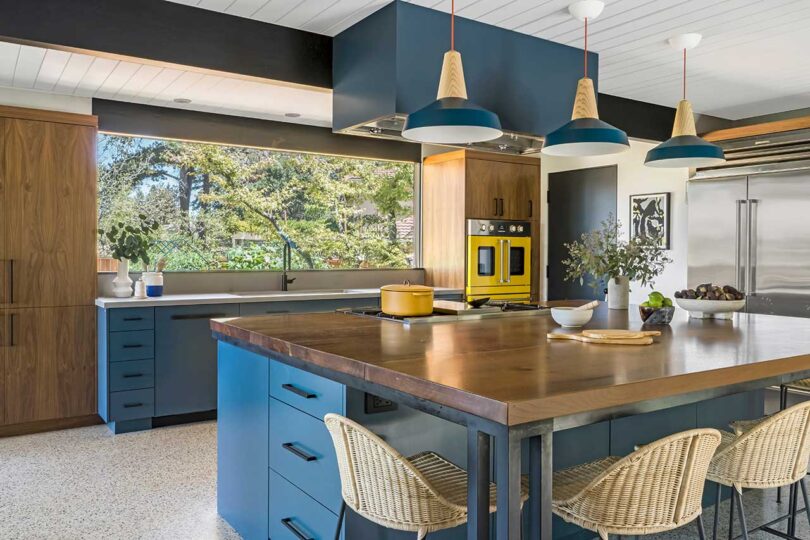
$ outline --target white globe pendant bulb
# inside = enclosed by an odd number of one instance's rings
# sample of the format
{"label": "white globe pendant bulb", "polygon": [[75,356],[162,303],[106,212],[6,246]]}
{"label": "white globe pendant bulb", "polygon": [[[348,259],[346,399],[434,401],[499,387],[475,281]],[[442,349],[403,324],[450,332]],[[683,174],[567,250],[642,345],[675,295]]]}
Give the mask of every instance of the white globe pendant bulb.
{"label": "white globe pendant bulb", "polygon": [[698,46],[698,45],[702,39],[702,35],[698,33],[685,33],[668,38],[668,42],[671,47],[677,50],[690,50]]}
{"label": "white globe pendant bulb", "polygon": [[602,12],[605,6],[604,2],[601,0],[580,0],[569,5],[569,13],[575,18],[581,21],[586,19],[591,20],[599,16]]}

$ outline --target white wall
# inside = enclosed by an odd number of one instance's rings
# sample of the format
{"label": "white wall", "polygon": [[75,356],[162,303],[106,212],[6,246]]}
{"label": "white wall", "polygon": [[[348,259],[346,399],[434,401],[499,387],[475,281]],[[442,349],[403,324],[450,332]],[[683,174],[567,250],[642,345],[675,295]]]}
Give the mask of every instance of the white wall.
{"label": "white wall", "polygon": [[[542,206],[546,211],[541,214],[541,229],[543,236],[541,268],[545,267],[547,255],[548,208],[546,204],[549,173],[611,165],[618,165],[617,209],[615,214],[622,223],[626,238],[629,233],[629,196],[635,194],[671,192],[670,205],[671,249],[668,254],[673,261],[656,281],[654,288],[671,297],[676,290],[686,288],[687,266],[687,229],[686,184],[688,177],[688,169],[657,169],[646,167],[643,162],[647,151],[657,144],[633,140],[630,151],[618,155],[586,158],[567,158],[543,156],[542,161],[541,194]],[[631,303],[639,303],[645,300],[652,287],[642,287],[637,283],[631,285]],[[544,283],[543,291],[548,290]]]}
{"label": "white wall", "polygon": [[0,87],[0,105],[30,108],[82,114],[92,114],[92,102],[91,98],[66,95],[51,94],[32,90],[25,90]]}

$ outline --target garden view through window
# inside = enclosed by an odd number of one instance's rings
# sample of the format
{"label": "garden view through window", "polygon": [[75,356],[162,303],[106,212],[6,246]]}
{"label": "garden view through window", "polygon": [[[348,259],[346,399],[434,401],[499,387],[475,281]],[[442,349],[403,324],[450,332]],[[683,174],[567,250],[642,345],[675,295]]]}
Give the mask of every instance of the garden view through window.
{"label": "garden view through window", "polygon": [[[407,268],[414,265],[414,163],[379,161],[231,146],[99,134],[99,228],[106,230],[117,223],[136,225],[143,216],[160,224],[149,249],[151,267],[162,258],[168,271],[247,270],[281,270],[284,243],[291,247],[293,269]],[[99,238],[99,269],[111,255],[105,240]]]}

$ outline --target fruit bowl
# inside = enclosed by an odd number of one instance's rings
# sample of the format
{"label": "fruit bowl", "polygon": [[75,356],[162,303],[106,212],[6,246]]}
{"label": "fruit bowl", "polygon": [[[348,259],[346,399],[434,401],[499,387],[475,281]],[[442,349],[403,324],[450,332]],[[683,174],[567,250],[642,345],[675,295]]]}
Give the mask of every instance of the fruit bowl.
{"label": "fruit bowl", "polygon": [[746,303],[745,299],[739,300],[717,300],[695,299],[676,298],[675,300],[679,307],[689,312],[690,317],[702,319],[710,318],[725,319],[731,319],[733,313],[744,308]]}
{"label": "fruit bowl", "polygon": [[674,307],[670,306],[660,307],[653,307],[639,306],[639,311],[642,322],[646,325],[666,325],[671,323],[674,313]]}

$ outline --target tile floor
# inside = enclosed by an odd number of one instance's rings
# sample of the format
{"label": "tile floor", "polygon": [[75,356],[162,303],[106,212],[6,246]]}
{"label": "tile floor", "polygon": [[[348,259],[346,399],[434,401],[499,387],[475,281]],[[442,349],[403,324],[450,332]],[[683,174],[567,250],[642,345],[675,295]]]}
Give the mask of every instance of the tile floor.
{"label": "tile floor", "polygon": [[[201,540],[228,540],[240,538],[216,513],[216,424],[212,421],[115,436],[104,425],[42,434],[0,439],[0,537],[4,540],[142,539]],[[749,525],[761,524],[779,514],[772,489],[769,493],[749,492],[744,495]],[[698,533],[693,526],[682,531],[645,537],[658,540],[696,539]],[[728,503],[722,505],[720,538],[727,538]],[[798,537],[810,539],[810,527],[803,516],[798,522]],[[703,514],[707,528],[711,526],[714,512],[710,508]],[[757,532],[751,539],[774,538]]]}

